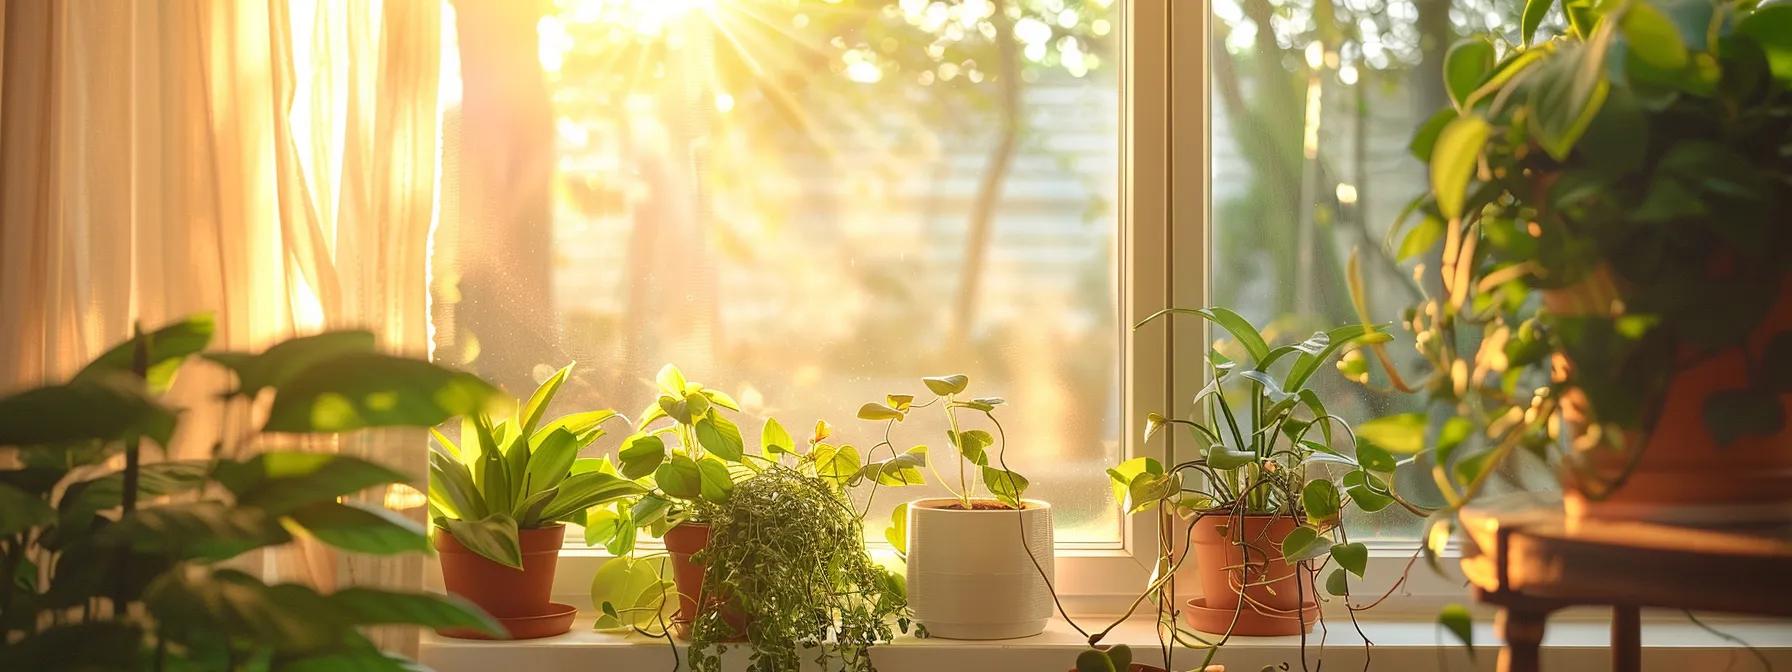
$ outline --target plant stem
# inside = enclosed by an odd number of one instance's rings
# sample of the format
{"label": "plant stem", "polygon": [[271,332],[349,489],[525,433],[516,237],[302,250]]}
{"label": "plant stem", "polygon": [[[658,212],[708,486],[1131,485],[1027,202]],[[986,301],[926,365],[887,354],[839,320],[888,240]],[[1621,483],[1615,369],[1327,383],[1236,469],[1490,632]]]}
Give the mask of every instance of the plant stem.
{"label": "plant stem", "polygon": [[[140,438],[133,436],[126,440],[124,449],[125,459],[121,498],[122,509],[121,520],[130,516],[136,508],[139,487],[140,465]],[[122,616],[126,610],[130,581],[131,565],[127,548],[120,548],[119,553],[115,592],[112,597],[114,616]],[[131,370],[138,380],[147,381],[149,343],[139,323],[134,327],[135,333]]]}
{"label": "plant stem", "polygon": [[962,506],[967,510],[972,510],[971,493],[968,483],[966,460],[962,448],[964,438],[953,407],[953,400],[952,395],[947,395],[945,409],[954,440],[957,445],[953,447],[959,454],[958,459],[961,490],[958,494]]}

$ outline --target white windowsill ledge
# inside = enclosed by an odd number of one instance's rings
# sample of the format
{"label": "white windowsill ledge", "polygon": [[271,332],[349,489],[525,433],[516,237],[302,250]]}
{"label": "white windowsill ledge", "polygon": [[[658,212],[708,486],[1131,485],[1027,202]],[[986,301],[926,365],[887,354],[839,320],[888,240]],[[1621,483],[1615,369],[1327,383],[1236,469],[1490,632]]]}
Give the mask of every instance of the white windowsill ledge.
{"label": "white windowsill ledge", "polygon": [[[673,652],[663,640],[591,632],[589,617],[582,617],[567,635],[519,642],[478,642],[423,635],[422,662],[440,672],[629,670],[642,671],[673,670]],[[874,649],[873,658],[880,672],[921,672],[998,671],[1053,672],[1072,669],[1083,639],[1063,621],[1054,621],[1045,633],[1031,638],[990,642],[975,642],[905,637]],[[1362,628],[1376,645],[1370,652],[1369,670],[1395,670],[1400,672],[1494,670],[1497,651],[1490,623],[1476,622],[1477,654],[1474,662],[1429,620],[1363,620]],[[1643,623],[1644,672],[1726,670],[1751,672],[1762,668],[1744,649],[1683,621],[1663,621]],[[1608,624],[1595,621],[1564,620],[1550,623],[1544,645],[1544,670],[1577,672],[1609,669]],[[1288,664],[1291,670],[1301,670],[1299,637],[1235,638],[1214,658],[1231,672],[1256,672],[1266,665]],[[1792,669],[1792,623],[1766,621],[1727,621],[1713,624],[1758,648],[1777,669]],[[1363,641],[1346,622],[1332,626],[1322,653],[1327,670],[1365,670]],[[1149,621],[1132,621],[1120,627],[1105,641],[1129,643],[1146,661],[1160,658]],[[1188,670],[1201,661],[1202,652],[1184,649],[1176,652],[1174,670]],[[745,652],[739,649],[730,652],[723,669],[744,669]],[[1316,627],[1307,650],[1309,665],[1319,661],[1319,631]]]}

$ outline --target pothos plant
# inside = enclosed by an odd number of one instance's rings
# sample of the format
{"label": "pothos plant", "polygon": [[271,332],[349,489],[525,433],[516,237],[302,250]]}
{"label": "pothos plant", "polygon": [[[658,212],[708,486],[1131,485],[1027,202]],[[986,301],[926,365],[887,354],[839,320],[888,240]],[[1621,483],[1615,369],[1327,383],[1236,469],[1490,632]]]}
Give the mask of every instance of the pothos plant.
{"label": "pothos plant", "polygon": [[[880,567],[868,556],[863,537],[863,511],[855,510],[849,489],[870,479],[884,486],[917,483],[924,453],[913,452],[880,462],[863,462],[855,446],[832,444],[833,425],[821,420],[801,444],[777,421],[769,418],[761,429],[758,454],[748,451],[738,426],[720,412],[740,409],[728,395],[688,380],[669,364],[655,377],[661,393],[618,452],[619,473],[649,489],[637,502],[594,509],[587,518],[587,543],[602,544],[618,555],[594,576],[592,598],[602,612],[594,627],[599,630],[625,630],[670,639],[665,614],[674,602],[675,583],[665,580],[664,554],[634,552],[637,527],[659,537],[676,524],[697,523],[710,526],[709,546],[691,559],[705,568],[703,593],[729,596],[725,601],[698,600],[700,612],[691,622],[691,662],[697,670],[716,670],[729,641],[743,634],[759,669],[795,669],[805,648],[813,648],[821,662],[836,656],[848,670],[870,670],[868,647],[892,636],[891,622],[908,632],[904,579]],[[744,617],[746,632],[736,632]]]}
{"label": "pothos plant", "polygon": [[[1388,325],[1352,325],[1316,333],[1301,342],[1273,347],[1243,316],[1224,308],[1163,310],[1137,325],[1172,315],[1195,315],[1225,329],[1249,359],[1240,363],[1213,348],[1205,355],[1209,382],[1192,399],[1193,417],[1171,418],[1155,412],[1148,415],[1144,438],[1148,442],[1169,426],[1185,427],[1194,450],[1165,464],[1152,457],[1133,458],[1108,471],[1114,495],[1126,514],[1172,511],[1175,517],[1158,514],[1161,549],[1152,581],[1122,618],[1094,633],[1081,630],[1092,646],[1147,601],[1155,606],[1167,664],[1171,645],[1208,650],[1206,664],[1231,633],[1215,641],[1182,627],[1168,582],[1191,553],[1176,547],[1170,526],[1178,519],[1185,523],[1184,540],[1200,519],[1217,515],[1241,530],[1245,516],[1290,518],[1299,523],[1282,539],[1271,539],[1306,578],[1319,576],[1334,564],[1323,584],[1327,593],[1342,600],[1352,615],[1365,607],[1351,601],[1350,575],[1365,576],[1369,549],[1360,541],[1351,541],[1342,520],[1346,507],[1372,513],[1397,505],[1421,517],[1429,512],[1404,498],[1389,480],[1400,464],[1388,450],[1356,434],[1345,420],[1331,412],[1308,384],[1338,353],[1389,340]],[[1114,655],[1133,656],[1117,649],[1085,651],[1077,662],[1082,672],[1126,669]],[[1268,565],[1264,564],[1265,577],[1244,576],[1246,583],[1267,579]]]}
{"label": "pothos plant", "polygon": [[[1528,1],[1519,44],[1476,38],[1451,48],[1445,69],[1453,106],[1436,114],[1414,137],[1411,151],[1430,166],[1431,190],[1410,204],[1398,255],[1402,260],[1439,252],[1438,262],[1416,269],[1425,297],[1402,316],[1431,372],[1410,384],[1384,352],[1377,351],[1394,387],[1427,395],[1431,412],[1387,421],[1402,432],[1397,442],[1425,455],[1452,510],[1473,499],[1507,457],[1529,451],[1542,458],[1560,440],[1576,438],[1578,448],[1641,453],[1625,439],[1648,436],[1674,374],[1707,355],[1742,344],[1766,318],[1792,268],[1792,230],[1782,224],[1792,204],[1792,5],[1698,0],[1562,0],[1566,32],[1541,42],[1534,34],[1557,0]],[[1715,443],[1725,446],[1746,435],[1773,434],[1787,423],[1778,395],[1792,389],[1792,377],[1776,375],[1792,335],[1780,335],[1756,376],[1706,401],[1703,419]],[[1570,400],[1586,415],[1584,434],[1564,437],[1555,412]],[[1486,451],[1454,450],[1476,428],[1486,429]],[[1582,489],[1595,498],[1623,483],[1621,478]],[[1356,360],[1349,373],[1366,380],[1368,364]],[[1573,364],[1550,375],[1557,361]]]}
{"label": "pothos plant", "polygon": [[526,401],[518,401],[516,413],[500,421],[485,412],[464,417],[459,445],[432,427],[429,503],[431,520],[476,554],[501,564],[521,570],[519,530],[539,529],[567,522],[587,523],[587,510],[614,502],[630,503],[647,489],[620,476],[606,460],[578,457],[578,453],[603,435],[602,423],[621,416],[609,409],[578,412],[543,423],[546,410],[574,367],[571,363],[545,380]]}
{"label": "pothos plant", "polygon": [[483,408],[494,390],[474,376],[376,352],[374,334],[359,331],[327,333],[284,341],[260,353],[212,352],[202,356],[234,373],[236,385],[204,398],[218,417],[249,417],[252,409],[266,409],[259,428],[240,435],[224,425],[209,457],[177,460],[166,453],[193,414],[180,414],[161,399],[183,367],[209,345],[215,326],[210,316],[194,316],[134,338],[101,355],[66,383],[31,389],[0,399],[0,450],[16,464],[0,474],[0,669],[215,670],[408,670],[415,664],[382,652],[359,631],[363,626],[396,625],[470,629],[499,637],[503,631],[492,619],[458,598],[354,586],[326,593],[301,583],[268,583],[239,569],[243,554],[282,547],[303,536],[349,553],[386,555],[427,551],[424,528],[382,507],[338,500],[370,488],[406,483],[410,478],[373,463],[343,454],[270,450],[248,455],[259,436],[345,432],[376,427],[422,427]]}

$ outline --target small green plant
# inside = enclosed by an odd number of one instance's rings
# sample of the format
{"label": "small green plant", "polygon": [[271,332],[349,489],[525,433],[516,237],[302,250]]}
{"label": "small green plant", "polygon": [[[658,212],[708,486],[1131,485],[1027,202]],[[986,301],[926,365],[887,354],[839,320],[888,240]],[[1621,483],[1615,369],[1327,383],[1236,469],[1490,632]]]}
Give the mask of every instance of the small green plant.
{"label": "small green plant", "polygon": [[[1137,325],[1172,315],[1198,316],[1227,330],[1250,359],[1242,364],[1211,348],[1206,357],[1210,381],[1193,398],[1195,417],[1184,419],[1149,413],[1144,438],[1148,442],[1167,427],[1185,427],[1196,451],[1172,460],[1168,468],[1154,457],[1133,458],[1108,471],[1116,500],[1128,514],[1170,510],[1186,523],[1185,536],[1202,517],[1224,516],[1222,525],[1242,526],[1244,516],[1288,517],[1299,523],[1283,539],[1272,539],[1288,563],[1301,563],[1300,571],[1314,577],[1335,563],[1323,585],[1353,613],[1361,607],[1351,604],[1348,574],[1364,577],[1369,553],[1364,543],[1351,541],[1342,519],[1347,506],[1373,513],[1397,504],[1421,517],[1428,511],[1404,499],[1389,481],[1399,463],[1388,450],[1354,433],[1346,421],[1329,411],[1309,383],[1338,353],[1388,340],[1387,325],[1352,325],[1316,333],[1301,342],[1273,347],[1245,318],[1225,308],[1164,310]],[[1208,659],[1226,639],[1211,641],[1182,627],[1176,617],[1178,607],[1164,586],[1189,555],[1165,543],[1152,582],[1134,603],[1134,611],[1147,600],[1157,605],[1160,632],[1166,633],[1167,643],[1209,650]],[[1078,661],[1079,670],[1125,669],[1132,652],[1116,647],[1111,651],[1087,650]],[[1160,539],[1169,540],[1172,518],[1159,515]],[[1243,576],[1246,583],[1267,579],[1268,563],[1261,564],[1265,577]],[[1115,626],[1089,636],[1092,646]]]}
{"label": "small green plant", "polygon": [[647,489],[617,474],[606,460],[578,457],[578,452],[603,435],[602,423],[619,415],[608,409],[574,413],[543,424],[545,411],[573,369],[571,363],[546,379],[513,416],[501,421],[482,413],[464,418],[460,446],[432,428],[435,441],[431,455],[429,502],[431,519],[475,553],[492,561],[521,569],[518,529],[538,529],[566,522],[585,522],[587,510],[644,494]]}
{"label": "small green plant", "polygon": [[[145,446],[169,447],[184,417],[158,399],[182,367],[209,344],[215,325],[209,316],[195,316],[135,338],[103,354],[67,383],[31,389],[0,400],[0,446],[18,465],[0,473],[0,608],[0,669],[215,670],[410,669],[410,663],[383,653],[359,631],[364,626],[397,625],[470,629],[501,637],[503,630],[475,607],[457,598],[353,586],[325,594],[300,583],[269,584],[230,565],[244,553],[286,545],[302,535],[345,552],[382,555],[427,551],[424,528],[385,509],[337,499],[409,479],[376,464],[340,454],[278,451],[243,455],[257,433],[223,439],[209,458],[145,461]],[[378,354],[369,332],[333,332],[281,342],[258,354],[215,351],[203,356],[235,373],[237,386],[214,398],[218,416],[246,411],[273,396],[260,434],[309,434],[398,426],[424,427],[483,408],[495,390],[475,377],[418,361]],[[118,456],[124,468],[104,470]]]}
{"label": "small green plant", "polygon": [[[980,482],[1002,508],[1019,509],[1023,507],[1024,493],[1030,482],[1023,476],[1008,468],[1005,462],[1005,434],[992,411],[1006,401],[995,397],[965,398],[969,378],[963,375],[954,375],[924,378],[923,383],[935,398],[927,403],[916,405],[912,394],[888,394],[883,403],[868,402],[859,409],[857,417],[864,420],[885,422],[884,440],[872,449],[887,447],[892,457],[874,470],[869,466],[861,477],[876,476],[879,484],[914,485],[922,483],[918,466],[933,466],[924,459],[928,449],[923,444],[898,455],[889,432],[918,409],[939,406],[948,422],[947,444],[958,457],[957,487],[934,471],[937,479],[957,498],[959,509],[970,510],[977,507],[976,489]],[[997,430],[996,436],[983,429],[965,429],[958,414],[966,410],[984,415]],[[996,464],[991,464],[992,446]],[[898,508],[896,515],[901,516],[904,509]]]}
{"label": "small green plant", "polygon": [[[871,672],[870,646],[894,637],[893,621],[906,633],[908,626],[903,579],[875,563],[865,548],[863,525],[849,498],[831,481],[776,464],[737,485],[730,497],[714,511],[710,546],[692,559],[706,567],[705,594],[729,596],[729,606],[704,610],[692,623],[691,665],[698,672],[719,672],[727,640],[745,634],[755,670],[800,670],[805,650],[812,651],[817,664],[828,670],[830,658],[839,658],[842,671]],[[733,619],[747,624],[745,633],[737,632]]]}

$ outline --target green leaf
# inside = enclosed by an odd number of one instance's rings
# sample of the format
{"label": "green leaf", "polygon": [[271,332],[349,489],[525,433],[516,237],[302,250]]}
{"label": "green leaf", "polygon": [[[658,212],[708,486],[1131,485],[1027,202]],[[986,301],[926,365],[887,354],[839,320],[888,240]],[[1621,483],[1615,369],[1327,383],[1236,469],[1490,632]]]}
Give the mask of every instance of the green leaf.
{"label": "green leaf", "polygon": [[546,521],[559,521],[580,511],[628,497],[644,494],[647,490],[644,486],[616,475],[599,472],[588,472],[569,476],[558,487],[557,495],[541,514],[541,518]]}
{"label": "green leaf", "polygon": [[494,513],[481,519],[470,521],[447,518],[436,519],[435,524],[461,544],[484,558],[515,569],[522,569],[518,532],[515,520],[503,513]]}
{"label": "green leaf", "polygon": [[1370,441],[1360,439],[1356,446],[1356,459],[1366,470],[1382,473],[1391,473],[1397,468],[1397,461],[1388,451]]}
{"label": "green leaf", "polygon": [[336,548],[356,553],[382,555],[426,551],[428,547],[427,537],[422,526],[392,511],[382,508],[325,501],[311,504],[286,514],[291,521],[324,543]]}
{"label": "green leaf", "polygon": [[1019,508],[1022,504],[1024,493],[1029,484],[1027,479],[1015,472],[986,466],[982,470],[983,479],[990,492],[1000,501],[1013,507]]}
{"label": "green leaf", "polygon": [[1527,0],[1524,7],[1521,24],[1522,45],[1528,48],[1532,44],[1536,31],[1546,16],[1550,8],[1555,4],[1556,0]]}
{"label": "green leaf", "polygon": [[899,554],[906,556],[907,550],[907,521],[909,504],[905,502],[894,507],[891,516],[891,525],[885,529],[884,536],[886,540]]}
{"label": "green leaf", "polygon": [[1208,465],[1215,469],[1227,471],[1257,462],[1257,456],[1253,451],[1236,449],[1222,444],[1216,444],[1207,451],[1206,460]]}
{"label": "green leaf", "polygon": [[1441,425],[1436,439],[1438,463],[1449,464],[1454,450],[1466,441],[1473,434],[1474,426],[1472,422],[1466,418],[1458,417],[1450,417]]}
{"label": "green leaf", "polygon": [[1355,428],[1358,438],[1393,453],[1408,454],[1415,453],[1423,449],[1427,419],[1424,413],[1406,413],[1381,417],[1360,424]]}
{"label": "green leaf", "polygon": [[1494,466],[1491,461],[1499,452],[1495,450],[1485,450],[1471,456],[1457,460],[1452,467],[1452,471],[1455,475],[1458,483],[1465,485],[1479,478],[1485,470]]}
{"label": "green leaf", "polygon": [[1301,504],[1310,521],[1317,523],[1332,523],[1337,521],[1340,511],[1340,502],[1339,493],[1335,485],[1328,480],[1318,479],[1309,482],[1304,486],[1301,497]]}
{"label": "green leaf", "polygon": [[655,472],[666,459],[667,449],[663,440],[657,434],[635,434],[625,441],[618,453],[621,475],[630,479],[637,479]]}
{"label": "green leaf", "polygon": [[0,400],[0,446],[27,447],[71,444],[90,441],[121,441],[136,436],[145,436],[159,445],[166,446],[174,431],[176,422],[174,414],[117,379],[103,380],[77,380],[66,385],[42,387],[25,391]]}
{"label": "green leaf", "polygon": [[1493,131],[1486,120],[1474,114],[1455,119],[1441,132],[1430,159],[1431,187],[1440,210],[1447,220],[1454,221],[1462,218],[1468,184],[1474,173],[1477,159]]}
{"label": "green leaf", "polygon": [[1443,237],[1445,224],[1442,220],[1431,216],[1426,216],[1405,235],[1396,254],[1396,261],[1404,261],[1425,253],[1435,247]]}
{"label": "green leaf", "polygon": [[253,549],[290,542],[292,538],[275,516],[256,508],[233,506],[214,500],[143,508],[135,511],[96,534],[95,542],[103,546],[129,548],[136,552],[174,555],[184,558],[209,561],[224,560]]}
{"label": "green leaf", "polygon": [[762,429],[761,440],[761,449],[765,456],[774,458],[780,454],[795,454],[794,441],[789,433],[773,418],[768,418]]}
{"label": "green leaf", "polygon": [[498,391],[472,374],[452,371],[427,362],[376,354],[358,354],[338,357],[308,367],[278,390],[263,431],[300,433],[339,432],[372,427],[399,426],[427,427],[437,425],[452,417],[479,412]]}
{"label": "green leaf", "polygon": [[729,409],[737,412],[741,411],[739,404],[730,396],[723,392],[716,390],[705,388],[700,393],[714,405]]}
{"label": "green leaf", "polygon": [[530,453],[526,470],[527,494],[532,495],[556,488],[568,475],[573,464],[577,459],[579,449],[577,437],[564,429],[554,429],[547,439],[543,441]]}
{"label": "green leaf", "polygon": [[330,602],[310,588],[295,584],[266,585],[256,578],[235,570],[215,570],[209,574],[171,572],[163,575],[146,592],[143,600],[162,629],[179,634],[199,632],[246,640],[282,652],[311,652],[338,644],[350,633],[352,625]]}
{"label": "green leaf", "polygon": [[1774,78],[1781,82],[1792,84],[1792,5],[1777,4],[1758,8],[1737,25],[1736,31],[1751,38],[1767,56]]}
{"label": "green leaf", "polygon": [[1164,474],[1164,468],[1157,459],[1149,457],[1136,457],[1107,470],[1110,480],[1111,489],[1116,502],[1124,507],[1129,508],[1127,501],[1133,480],[1141,474]]}
{"label": "green leaf", "polygon": [[918,452],[913,449],[906,453],[896,456],[891,459],[867,464],[861,471],[862,475],[873,479],[880,485],[896,487],[925,484],[919,467],[925,466],[925,446],[916,446],[922,451]]}
{"label": "green leaf", "polygon": [[1076,660],[1076,672],[1116,672],[1116,668],[1105,652],[1093,649],[1088,649],[1079,654]]}
{"label": "green leaf", "polygon": [[510,446],[504,451],[503,469],[511,490],[510,505],[514,509],[532,493],[540,491],[528,482],[531,455],[526,438],[521,433],[511,434]]}
{"label": "green leaf", "polygon": [[1342,569],[1334,569],[1328,576],[1325,585],[1328,593],[1335,596],[1348,596],[1348,582],[1346,572]]}
{"label": "green leaf", "polygon": [[1625,37],[1630,54],[1655,67],[1670,70],[1682,69],[1689,63],[1689,55],[1685,41],[1674,23],[1648,2],[1641,0],[1628,3],[1619,25]]}
{"label": "green leaf", "polygon": [[1390,482],[1390,489],[1404,500],[1418,507],[1426,509],[1436,509],[1446,507],[1448,503],[1433,476],[1433,471],[1437,464],[1436,455],[1433,451],[1423,451],[1400,463]]}
{"label": "green leaf", "polygon": [[814,463],[817,476],[842,484],[849,480],[859,471],[860,459],[858,451],[852,446],[835,447],[829,444],[818,444],[809,455]]}
{"label": "green leaf", "polygon": [[1459,110],[1466,107],[1468,96],[1476,90],[1496,64],[1496,49],[1492,42],[1483,37],[1473,37],[1458,41],[1450,47],[1445,56],[1444,69],[1445,83],[1452,100]]}
{"label": "green leaf", "polygon": [[1361,343],[1370,342],[1385,342],[1391,338],[1385,333],[1386,325],[1367,325],[1359,324],[1335,328],[1323,334],[1323,338],[1309,339],[1309,343],[1317,343],[1312,349],[1303,349],[1295,364],[1290,369],[1284,386],[1289,394],[1301,391],[1314,373],[1339,350]]}
{"label": "green leaf", "polygon": [[609,553],[618,557],[626,555],[634,550],[638,526],[632,514],[632,507],[622,500],[608,506],[591,509],[584,527],[585,542],[587,546],[602,544]]}
{"label": "green leaf", "polygon": [[1346,473],[1341,479],[1341,483],[1353,504],[1363,511],[1371,513],[1379,511],[1392,504],[1393,500],[1389,495],[1387,485],[1374,475],[1359,470]]}
{"label": "green leaf", "polygon": [[662,561],[648,560],[625,557],[617,557],[602,564],[593,576],[590,590],[592,604],[611,605],[594,624],[597,631],[651,627],[661,612],[653,606],[662,602],[667,591],[661,573]]}
{"label": "green leaf", "polygon": [[282,387],[313,365],[347,355],[375,353],[376,349],[376,337],[370,331],[357,330],[328,332],[290,339],[274,345],[258,355],[228,352],[205,354],[206,358],[236,372],[240,392],[252,397],[262,389]]}
{"label": "green leaf", "polygon": [[[1421,125],[1409,142],[1408,148],[1411,155],[1421,161],[1429,161],[1438,138],[1445,127],[1452,121],[1461,115],[1455,108],[1446,108],[1436,112]],[[1404,214],[1400,219],[1405,220]]]}
{"label": "green leaf", "polygon": [[1126,644],[1120,643],[1114,645],[1107,651],[1109,658],[1113,663],[1117,671],[1123,672],[1128,670],[1133,658],[1133,654],[1131,648]]}
{"label": "green leaf", "polygon": [[893,408],[873,402],[863,404],[856,414],[859,419],[874,421],[893,420],[900,421],[904,419],[903,413]]}
{"label": "green leaf", "polygon": [[1720,448],[1727,448],[1744,436],[1772,436],[1781,432],[1786,426],[1784,407],[1774,394],[1753,389],[1735,389],[1713,393],[1704,400],[1703,413],[1707,427]]}
{"label": "green leaf", "polygon": [[1440,612],[1437,622],[1455,636],[1465,647],[1471,658],[1474,656],[1472,622],[1468,610],[1460,604],[1449,604]]}
{"label": "green leaf", "polygon": [[1531,135],[1556,161],[1565,161],[1602,106],[1610,90],[1610,83],[1605,74],[1605,56],[1611,40],[1612,31],[1607,23],[1596,30],[1584,45],[1569,45],[1559,50],[1554,58],[1546,59],[1531,82],[1528,106],[1536,112],[1530,119]]}
{"label": "green leaf", "polygon": [[672,364],[668,363],[656,374],[655,380],[664,394],[674,397],[682,397],[689,383],[679,369]]}
{"label": "green leaf", "polygon": [[1360,577],[1364,577],[1368,555],[1367,546],[1359,542],[1354,542],[1346,544],[1333,544],[1330,550],[1333,560],[1343,568]]}
{"label": "green leaf", "polygon": [[473,604],[457,596],[399,592],[361,587],[342,588],[325,597],[351,626],[414,625],[434,629],[469,629],[495,637],[505,637],[504,628]]}
{"label": "green leaf", "polygon": [[943,397],[963,392],[968,384],[968,378],[960,373],[946,376],[922,378],[924,383],[935,395]]}
{"label": "green leaf", "polygon": [[739,428],[731,421],[717,414],[711,414],[696,423],[695,431],[698,442],[709,453],[729,461],[738,462],[744,457],[744,442]]}
{"label": "green leaf", "polygon": [[[211,313],[201,313],[186,317],[147,334],[146,381],[147,387],[153,394],[161,394],[169,389],[178,370],[188,357],[201,351],[208,346],[215,332],[215,319]],[[96,358],[74,376],[73,381],[100,379],[116,373],[131,374],[136,347],[135,339],[127,339]]]}
{"label": "green leaf", "polygon": [[581,449],[589,445],[605,433],[599,428],[602,423],[612,418],[621,417],[614,410],[602,409],[598,410],[570,414],[549,422],[529,437],[531,449],[536,449],[555,429],[564,429],[578,437],[578,447]]}
{"label": "green leaf", "polygon": [[487,516],[490,512],[466,467],[457,460],[439,453],[431,453],[428,492],[431,504],[454,518],[475,520]]}
{"label": "green leaf", "polygon": [[1301,526],[1291,531],[1281,542],[1281,547],[1286,561],[1291,564],[1319,557],[1330,551],[1330,537],[1319,535],[1313,528]]}
{"label": "green leaf", "polygon": [[[211,460],[173,460],[143,464],[139,466],[138,489],[140,498],[183,494],[201,489],[206,483],[213,466]],[[124,475],[122,470],[89,480],[71,483],[65,490],[58,506],[62,511],[63,527],[68,527],[73,520],[89,517],[95,513],[116,508],[122,505]]]}
{"label": "green leaf", "polygon": [[685,455],[674,454],[669,460],[657,467],[654,473],[655,481],[661,491],[673,497],[684,499],[693,499],[701,496],[701,487],[702,473],[695,461]]}
{"label": "green leaf", "polygon": [[10,485],[0,484],[0,537],[8,537],[38,527],[50,524],[57,519],[57,511],[40,498]]}
{"label": "green leaf", "polygon": [[260,454],[243,463],[220,461],[214,477],[236,496],[239,504],[256,507],[278,514],[312,502],[330,500],[356,493],[371,487],[409,481],[405,476],[372,462],[341,454],[287,451],[274,451]]}
{"label": "green leaf", "polygon": [[[1266,357],[1270,349],[1260,332],[1243,317],[1226,308],[1215,307],[1206,309],[1187,309],[1175,308],[1162,310],[1140,322],[1138,327],[1160,315],[1181,314],[1188,314],[1202,317],[1226,329],[1246,350],[1253,361],[1261,361]],[[1221,368],[1230,368],[1221,366],[1221,362],[1215,361],[1215,366]],[[1217,350],[1209,356],[1218,355]],[[1221,357],[1225,364],[1231,363]]]}
{"label": "green leaf", "polygon": [[731,493],[734,485],[728,466],[725,462],[711,457],[707,457],[697,462],[699,473],[699,494],[702,498],[715,503],[721,503],[726,501]]}
{"label": "green leaf", "polygon": [[1128,500],[1124,511],[1129,514],[1150,509],[1160,500],[1170,497],[1181,490],[1181,479],[1175,475],[1146,473],[1136,475],[1128,486]]}
{"label": "green leaf", "polygon": [[988,462],[987,448],[994,444],[994,437],[985,430],[969,430],[955,435],[948,429],[949,440],[958,447],[958,451],[963,458],[979,466],[986,466]]}
{"label": "green leaf", "polygon": [[540,422],[547,408],[568,377],[575,363],[570,363],[554,373],[537,388],[522,408],[519,416],[521,433],[526,436],[532,433]]}

